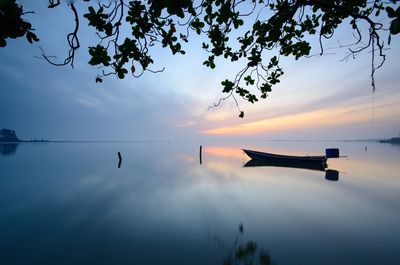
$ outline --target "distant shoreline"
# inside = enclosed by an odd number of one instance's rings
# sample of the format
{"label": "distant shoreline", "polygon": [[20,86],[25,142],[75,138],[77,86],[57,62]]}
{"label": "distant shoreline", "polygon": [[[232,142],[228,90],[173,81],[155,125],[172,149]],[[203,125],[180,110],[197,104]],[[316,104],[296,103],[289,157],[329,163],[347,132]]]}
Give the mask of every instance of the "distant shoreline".
{"label": "distant shoreline", "polygon": [[45,139],[37,140],[29,140],[7,141],[0,141],[0,144],[7,144],[30,143],[97,143],[106,143],[121,142],[119,143],[128,142],[134,142],[141,143],[145,142],[158,143],[188,142],[370,142],[383,143],[400,144],[400,137],[391,137],[393,138],[381,139],[361,139],[345,140],[319,139],[315,140],[293,139],[294,140],[288,139],[234,139],[230,140],[226,139],[225,140],[219,139],[211,139],[207,140],[205,139],[183,140],[43,140]]}
{"label": "distant shoreline", "polygon": [[400,144],[400,137],[393,137],[389,139],[385,139],[378,141],[381,143],[387,143],[396,144]]}

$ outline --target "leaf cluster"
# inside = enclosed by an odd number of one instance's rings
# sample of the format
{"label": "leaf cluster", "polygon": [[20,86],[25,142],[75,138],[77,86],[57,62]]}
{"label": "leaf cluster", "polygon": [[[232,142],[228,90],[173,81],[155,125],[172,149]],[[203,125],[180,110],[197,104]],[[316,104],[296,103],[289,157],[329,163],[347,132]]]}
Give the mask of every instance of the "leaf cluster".
{"label": "leaf cluster", "polygon": [[0,47],[5,47],[7,44],[6,39],[9,38],[15,39],[20,37],[25,36],[29,43],[31,43],[39,41],[38,37],[33,33],[34,29],[32,27],[31,23],[26,21],[21,17],[25,14],[23,11],[23,7],[17,4],[15,0],[1,0],[0,3]]}
{"label": "leaf cluster", "polygon": [[391,6],[387,6],[386,9],[387,14],[389,18],[392,18],[390,25],[390,33],[394,35],[399,34],[400,32],[400,5],[395,11]]}

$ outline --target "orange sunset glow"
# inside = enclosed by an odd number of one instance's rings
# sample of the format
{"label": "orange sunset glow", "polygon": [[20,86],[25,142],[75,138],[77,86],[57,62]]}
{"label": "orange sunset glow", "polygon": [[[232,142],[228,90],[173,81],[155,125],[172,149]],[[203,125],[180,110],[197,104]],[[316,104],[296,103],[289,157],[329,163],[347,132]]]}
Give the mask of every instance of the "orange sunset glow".
{"label": "orange sunset glow", "polygon": [[226,157],[243,158],[243,153],[240,149],[236,148],[226,147],[207,147],[206,149],[205,147],[204,153],[205,153],[221,157]]}
{"label": "orange sunset glow", "polygon": [[372,98],[363,102],[349,102],[340,105],[312,110],[308,111],[306,110],[299,113],[293,113],[249,122],[245,122],[235,125],[218,127],[202,131],[203,134],[212,135],[255,135],[265,133],[281,132],[307,128],[307,129],[320,128],[326,128],[351,124],[366,123],[372,123],[376,120],[389,120],[400,116],[400,110],[397,103],[392,101],[396,100],[395,96],[393,100],[393,95],[385,95],[385,104],[374,104]]}

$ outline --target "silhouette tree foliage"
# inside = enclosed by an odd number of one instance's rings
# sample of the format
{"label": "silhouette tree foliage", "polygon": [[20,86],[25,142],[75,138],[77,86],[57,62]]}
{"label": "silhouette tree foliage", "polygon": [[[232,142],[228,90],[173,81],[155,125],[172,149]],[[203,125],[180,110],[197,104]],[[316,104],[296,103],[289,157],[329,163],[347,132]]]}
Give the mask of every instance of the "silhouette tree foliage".
{"label": "silhouette tree foliage", "polygon": [[[283,56],[290,56],[296,59],[311,56],[312,43],[319,43],[319,51],[316,55],[324,54],[324,40],[332,38],[341,24],[353,32],[354,42],[338,45],[347,51],[345,60],[364,52],[371,53],[371,86],[375,92],[374,72],[385,63],[385,49],[390,44],[392,35],[400,34],[400,8],[397,0],[232,0],[203,0],[199,1],[181,0],[156,0],[138,1],[116,0],[108,1],[82,0],[87,5],[86,14],[79,14],[75,7],[76,1],[69,1],[68,6],[75,18],[75,26],[73,31],[67,35],[69,51],[64,61],[57,62],[42,49],[42,58],[55,65],[74,65],[75,52],[80,46],[78,37],[80,21],[85,20],[95,31],[99,39],[98,43],[89,47],[90,65],[101,67],[101,71],[96,78],[96,82],[101,82],[105,76],[115,75],[121,80],[129,73],[136,77],[141,76],[144,71],[156,72],[164,70],[152,70],[151,66],[154,62],[152,55],[153,47],[159,45],[170,50],[174,54],[185,54],[184,43],[188,42],[191,34],[206,36],[201,48],[208,52],[208,57],[203,63],[207,68],[216,68],[216,57],[222,57],[233,62],[237,61],[244,66],[233,79],[222,80],[222,92],[227,95],[214,103],[215,107],[228,98],[233,98],[237,104],[237,96],[253,103],[266,96],[279,81],[284,73],[279,63]],[[31,24],[26,21],[22,6],[14,0],[0,0],[0,47],[6,46],[6,39],[25,36],[30,43],[40,40],[33,32]],[[60,0],[48,0],[48,8],[60,7]],[[239,116],[244,117],[242,111]]]}

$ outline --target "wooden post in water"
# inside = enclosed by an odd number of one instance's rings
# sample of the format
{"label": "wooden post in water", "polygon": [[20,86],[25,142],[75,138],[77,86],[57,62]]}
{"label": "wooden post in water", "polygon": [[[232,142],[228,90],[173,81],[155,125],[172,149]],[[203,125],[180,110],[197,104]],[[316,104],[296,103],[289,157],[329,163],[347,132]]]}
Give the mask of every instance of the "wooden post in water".
{"label": "wooden post in water", "polygon": [[119,169],[121,167],[122,159],[121,153],[119,152],[118,151],[118,156],[119,160],[118,167]]}
{"label": "wooden post in water", "polygon": [[202,145],[200,145],[199,154],[200,165],[201,163],[202,165]]}

